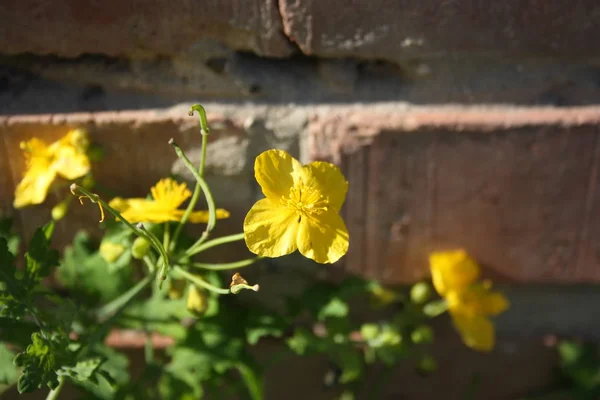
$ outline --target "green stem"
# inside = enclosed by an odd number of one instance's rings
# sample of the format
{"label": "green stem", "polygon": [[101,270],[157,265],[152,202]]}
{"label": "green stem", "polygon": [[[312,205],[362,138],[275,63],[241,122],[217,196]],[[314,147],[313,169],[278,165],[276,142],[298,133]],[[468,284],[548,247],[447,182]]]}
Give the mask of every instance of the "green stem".
{"label": "green stem", "polygon": [[146,329],[145,328],[146,340],[145,338],[144,355],[146,364],[150,364],[153,362],[154,356],[154,352],[151,333]]}
{"label": "green stem", "polygon": [[172,271],[174,271],[191,282],[208,290],[214,292],[218,294],[230,294],[230,289],[223,289],[212,285],[200,278],[186,271],[179,266],[175,266]]}
{"label": "green stem", "polygon": [[[206,159],[207,143],[208,135],[210,131],[207,120],[205,109],[200,104],[194,104],[191,108],[188,114],[192,117],[195,110],[197,111],[199,116],[200,130],[202,139],[201,146],[201,155],[200,164],[198,170],[198,175],[203,178],[204,176],[204,172]],[[201,190],[205,191],[197,180],[190,202],[183,215],[182,218],[176,228],[173,238],[171,251],[175,247],[180,234],[183,228],[190,216],[197,203]],[[192,165],[192,174],[195,170]],[[216,219],[216,208],[215,210],[215,221]],[[186,164],[189,169],[191,167]]]}
{"label": "green stem", "polygon": [[206,228],[200,239],[191,247],[193,247],[205,240],[216,225],[216,208],[213,196],[207,183],[197,170],[194,167],[191,162],[176,143],[171,139],[169,143],[173,146],[178,156],[192,173],[196,179],[198,185],[199,185],[203,192],[207,202],[209,217]]}
{"label": "green stem", "polygon": [[170,245],[170,233],[169,222],[165,222],[163,225],[163,246],[165,249],[169,249]]}
{"label": "green stem", "polygon": [[214,239],[198,246],[194,245],[187,250],[184,254],[188,256],[194,255],[213,247],[223,244],[241,240],[245,239],[244,238],[244,233],[237,234],[221,237]]}
{"label": "green stem", "polygon": [[118,219],[124,223],[136,234],[145,238],[151,242],[155,248],[163,257],[168,265],[168,259],[167,254],[163,246],[156,238],[156,237],[146,230],[137,228],[128,221],[116,210],[103,200],[97,195],[88,191],[80,186],[72,184],[70,188],[71,192],[75,195],[77,195],[76,191],[81,193],[91,201],[94,203],[100,204],[100,208],[104,207],[105,208]]}
{"label": "green stem", "polygon": [[235,269],[245,267],[253,264],[264,257],[256,257],[254,258],[248,259],[235,262],[227,263],[192,263],[191,266],[198,268],[209,270],[217,271]]}
{"label": "green stem", "polygon": [[57,400],[63,387],[66,380],[63,376],[58,378],[59,383],[57,387],[49,392],[46,398],[46,400]]}
{"label": "green stem", "polygon": [[153,279],[153,274],[148,275],[134,286],[117,298],[110,302],[105,305],[98,310],[97,315],[100,320],[103,320],[112,316],[118,313],[122,309],[126,307],[130,301],[132,301]]}
{"label": "green stem", "polygon": [[243,380],[252,400],[262,400],[264,396],[263,392],[262,383],[260,379],[254,371],[247,365],[239,362],[236,366]]}

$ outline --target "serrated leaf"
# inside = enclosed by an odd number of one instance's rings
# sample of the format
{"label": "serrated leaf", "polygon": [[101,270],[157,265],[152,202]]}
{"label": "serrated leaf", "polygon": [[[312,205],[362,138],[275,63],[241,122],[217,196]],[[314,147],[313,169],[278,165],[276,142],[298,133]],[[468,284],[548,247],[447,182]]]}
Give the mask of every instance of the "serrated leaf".
{"label": "serrated leaf", "polygon": [[0,237],[6,239],[8,246],[9,252],[15,255],[18,253],[18,249],[20,244],[20,238],[17,234],[12,231],[12,218],[0,218]]}
{"label": "serrated leaf", "polygon": [[83,360],[77,361],[74,366],[62,366],[57,372],[58,375],[65,375],[76,381],[80,382],[89,381],[97,385],[97,374],[105,360],[100,357],[94,357]]}
{"label": "serrated leaf", "polygon": [[58,380],[57,371],[64,365],[71,364],[70,355],[67,350],[68,341],[57,335],[46,337],[41,332],[37,332],[32,335],[32,342],[24,352],[18,354],[14,361],[15,365],[24,368],[18,380],[17,388],[20,393],[29,392],[40,388],[45,385],[52,389],[58,386]]}
{"label": "serrated leaf", "polygon": [[13,360],[16,354],[8,348],[5,344],[0,342],[0,385],[10,385],[14,384],[17,380],[18,372],[17,368],[13,365]]}
{"label": "serrated leaf", "polygon": [[112,269],[98,252],[96,247],[85,232],[78,232],[75,237],[73,243],[65,249],[61,267],[58,271],[57,276],[60,282],[71,290],[74,297],[80,302],[91,305],[95,305],[99,302],[107,302],[117,297],[129,288],[132,284],[131,279],[132,272],[131,268],[118,268]]}
{"label": "serrated leaf", "polygon": [[50,248],[50,236],[53,230],[53,224],[49,224],[42,228],[37,229],[29,243],[28,251],[25,255],[26,261],[26,274],[28,286],[32,289],[43,278],[49,276],[52,270],[51,269],[59,264],[59,252]]}

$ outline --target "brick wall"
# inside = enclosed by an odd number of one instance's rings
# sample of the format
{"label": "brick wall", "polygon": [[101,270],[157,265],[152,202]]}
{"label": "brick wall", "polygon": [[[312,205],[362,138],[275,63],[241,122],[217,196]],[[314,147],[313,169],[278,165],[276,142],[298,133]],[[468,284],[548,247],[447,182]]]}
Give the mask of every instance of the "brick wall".
{"label": "brick wall", "polygon": [[[166,142],[173,137],[197,160],[199,144],[195,118],[186,116],[190,103],[201,102],[207,107],[212,130],[207,171],[219,205],[232,210],[232,218],[220,229],[238,232],[245,212],[261,194],[252,177],[252,158],[269,147],[286,149],[306,162],[321,158],[340,164],[351,184],[344,212],[351,234],[351,249],[342,266],[348,271],[394,283],[409,283],[427,276],[426,253],[434,249],[463,246],[482,263],[485,275],[504,283],[515,297],[514,307],[499,320],[499,332],[517,345],[500,346],[495,356],[501,366],[521,344],[534,353],[521,353],[541,368],[498,399],[539,386],[548,376],[548,351],[538,343],[544,334],[576,335],[597,339],[597,301],[593,286],[583,291],[576,285],[600,283],[598,174],[600,103],[600,6],[594,0],[505,1],[361,0],[351,1],[282,0],[206,1],[108,1],[91,4],[70,0],[49,2],[8,0],[0,3],[0,211],[11,212],[12,192],[22,173],[23,165],[18,142],[35,134],[51,140],[72,126],[86,126],[94,140],[106,149],[106,159],[96,166],[95,175],[101,185],[119,189],[123,195],[144,195],[152,184],[167,172],[179,173],[191,181]],[[95,208],[78,206],[58,227],[59,245],[68,242],[77,228],[96,226]],[[18,228],[26,235],[49,215],[46,205],[17,212]],[[396,390],[409,398],[423,398],[426,389],[411,394]]]}

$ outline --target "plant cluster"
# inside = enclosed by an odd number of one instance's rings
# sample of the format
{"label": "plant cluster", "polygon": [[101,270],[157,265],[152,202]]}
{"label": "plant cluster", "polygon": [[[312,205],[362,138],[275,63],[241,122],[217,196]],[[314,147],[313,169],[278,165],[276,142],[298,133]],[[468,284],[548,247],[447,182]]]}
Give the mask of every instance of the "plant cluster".
{"label": "plant cluster", "polygon": [[[52,210],[53,221],[38,229],[25,247],[11,228],[10,218],[0,220],[0,388],[16,384],[20,393],[48,387],[51,400],[58,397],[66,381],[80,389],[83,398],[193,399],[212,394],[219,398],[239,392],[256,400],[264,398],[264,373],[286,357],[321,354],[332,363],[324,384],[337,387],[340,398],[348,399],[366,391],[375,397],[381,385],[365,386],[371,365],[376,363],[388,372],[402,359],[411,359],[423,374],[435,371],[435,360],[420,349],[435,338],[429,320],[448,311],[466,346],[486,352],[494,347],[494,326],[489,318],[506,310],[509,301],[487,281],[479,282],[479,266],[462,250],[432,253],[430,260],[433,284],[441,298],[434,299],[432,286],[420,281],[407,292],[386,288],[377,282],[353,277],[335,283],[302,274],[303,292],[287,297],[284,307],[270,307],[254,300],[260,286],[243,278],[239,271],[252,265],[268,269],[272,259],[297,252],[319,264],[333,264],[346,254],[351,240],[340,213],[349,185],[336,165],[317,161],[304,166],[283,150],[270,149],[255,159],[255,177],[265,197],[255,203],[246,215],[241,233],[217,237],[213,233],[218,220],[230,217],[227,210],[218,208],[204,174],[209,128],[203,106],[194,105],[189,113],[200,115],[201,163],[195,167],[181,148],[171,139],[169,144],[195,178],[194,189],[170,176],[159,180],[146,198],[104,198],[91,177],[93,162],[101,151],[90,143],[86,131],[77,128],[50,145],[35,137],[22,144],[28,167],[15,192],[15,209],[43,203],[50,190],[68,187],[81,203],[90,201],[98,206],[103,237],[95,239],[83,231],[75,234],[73,242],[60,253],[50,246],[55,224],[69,212],[73,196],[64,197]],[[128,357],[105,343],[114,329],[134,329],[145,337],[144,368],[131,370]],[[206,262],[204,251],[243,240],[254,257],[226,263]],[[275,340],[280,350],[264,355],[255,344]],[[152,338],[158,333],[173,343],[163,351],[156,350]],[[203,232],[195,238],[184,229],[186,224],[205,224]],[[55,276],[61,287],[50,288],[45,278]],[[195,209],[202,197],[208,210]]]}

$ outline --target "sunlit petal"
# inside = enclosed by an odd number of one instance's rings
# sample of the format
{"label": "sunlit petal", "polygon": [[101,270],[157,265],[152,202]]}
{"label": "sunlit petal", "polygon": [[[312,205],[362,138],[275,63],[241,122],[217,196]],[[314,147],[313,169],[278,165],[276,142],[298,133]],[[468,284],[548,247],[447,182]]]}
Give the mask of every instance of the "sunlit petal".
{"label": "sunlit petal", "polygon": [[279,199],[283,196],[288,196],[290,190],[293,186],[295,181],[300,179],[301,164],[287,152],[280,150],[269,150],[262,153],[256,158],[254,167],[256,179],[262,189],[264,195],[273,199]]}
{"label": "sunlit petal", "polygon": [[495,344],[495,331],[492,322],[487,318],[480,316],[470,317],[458,314],[458,315],[453,314],[452,316],[455,327],[461,335],[462,339],[466,346],[482,352],[488,352],[492,350]]}
{"label": "sunlit petal", "polygon": [[303,216],[300,222],[300,228],[298,232],[298,247],[301,254],[319,263],[333,263],[346,254],[349,244],[349,235],[344,222],[340,215],[335,210],[329,210],[316,216]]}
{"label": "sunlit petal", "polygon": [[479,275],[479,266],[468,255],[464,250],[455,250],[457,251],[439,252],[434,252],[429,256],[430,267],[433,283],[437,291],[441,295],[445,295],[448,291],[455,290],[461,290],[475,282]]}
{"label": "sunlit petal", "polygon": [[69,180],[77,179],[89,173],[90,169],[90,161],[86,154],[78,152],[76,148],[71,146],[59,147],[54,155],[54,160],[53,165],[59,175]]}
{"label": "sunlit petal", "polygon": [[15,190],[15,198],[13,204],[15,208],[21,208],[30,205],[41,204],[45,199],[49,189],[56,176],[55,170],[51,168],[42,169],[34,168],[27,171],[24,177]]}
{"label": "sunlit petal", "polygon": [[244,221],[244,233],[246,244],[250,251],[258,255],[268,257],[277,257],[289,254],[293,252],[297,249],[296,240],[298,236],[298,229],[299,225],[297,213],[291,210],[281,206],[279,202],[267,198],[258,201],[249,211]]}
{"label": "sunlit petal", "polygon": [[337,212],[339,212],[344,202],[348,187],[348,183],[338,167],[330,163],[317,161],[309,164],[302,167],[302,178],[304,186],[308,186],[314,189],[321,195],[328,199],[328,204]]}
{"label": "sunlit petal", "polygon": [[165,178],[161,180],[151,188],[151,193],[154,201],[161,204],[165,208],[175,210],[186,200],[193,194],[190,191],[185,183],[180,183],[170,178]]}

